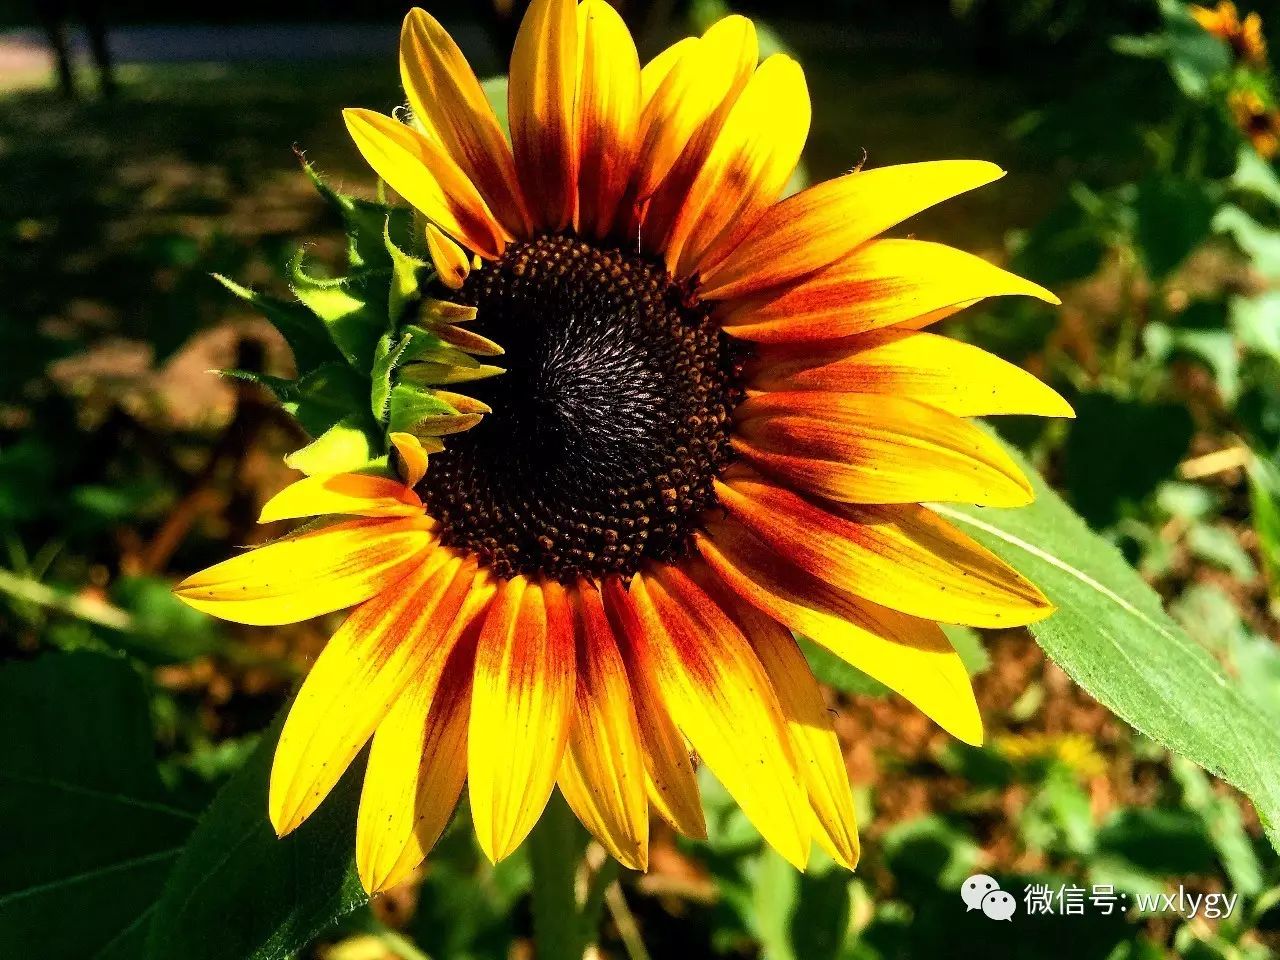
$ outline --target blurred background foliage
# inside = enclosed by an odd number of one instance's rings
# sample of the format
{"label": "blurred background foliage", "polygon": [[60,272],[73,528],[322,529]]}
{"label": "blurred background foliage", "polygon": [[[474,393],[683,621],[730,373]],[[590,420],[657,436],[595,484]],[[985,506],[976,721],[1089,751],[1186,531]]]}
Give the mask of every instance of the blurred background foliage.
{"label": "blurred background foliage", "polygon": [[[0,844],[0,956],[138,958],[158,944],[243,941],[242,958],[485,960],[530,956],[530,849],[493,869],[478,855],[463,813],[417,879],[367,907],[350,887],[344,849],[307,846],[307,829],[285,843],[293,860],[255,858],[253,842],[201,836],[208,849],[182,859],[212,906],[156,898],[200,812],[214,795],[251,837],[270,837],[246,761],[333,625],[321,622],[267,631],[218,624],[174,601],[168,588],[179,576],[282,531],[254,525],[259,506],[288,478],[280,457],[302,439],[256,388],[207,373],[226,367],[286,376],[292,362],[281,339],[209,277],[214,272],[281,294],[284,263],[304,244],[311,262],[339,266],[342,232],[299,168],[291,143],[336,185],[367,194],[372,184],[337,122],[340,106],[392,107],[400,98],[393,56],[399,2],[362,4],[367,23],[349,26],[350,5],[282,0],[185,10],[133,0],[107,5],[119,59],[115,97],[96,97],[89,65],[77,66],[82,100],[60,97],[30,29],[0,35],[0,605],[0,822],[22,842]],[[1078,420],[997,423],[1094,528],[1115,542],[1264,714],[1280,722],[1280,120],[1266,39],[1280,45],[1280,5],[1197,11],[1178,0],[904,0],[891,4],[757,0],[737,6],[804,64],[816,104],[806,166],[815,180],[853,166],[956,156],[996,159],[1011,176],[913,221],[912,233],[975,250],[1057,290],[1062,309],[1014,300],[971,308],[947,328],[1047,378],[1075,404]],[[1127,728],[1070,682],[1023,632],[957,632],[992,736],[981,750],[958,745],[869,679],[810,650],[831,702],[861,809],[864,861],[854,876],[820,867],[800,876],[768,850],[712,779],[705,780],[710,839],[698,844],[658,832],[648,875],[620,875],[588,850],[578,921],[603,956],[877,960],[902,957],[1267,958],[1280,951],[1280,861],[1240,796]],[[1025,917],[1004,925],[960,911],[959,883],[976,870],[1019,892],[1025,884],[1108,884],[1132,894],[1173,888],[1240,895],[1230,919],[1143,916]],[[521,4],[435,3],[483,74],[498,72]],[[727,12],[721,0],[620,3],[648,53]],[[263,917],[303,885],[312,914],[291,907],[289,935],[266,943]],[[262,904],[219,903],[235,872],[260,885]],[[323,813],[336,824],[351,820],[351,784]],[[5,0],[0,20],[22,27],[29,10]]]}

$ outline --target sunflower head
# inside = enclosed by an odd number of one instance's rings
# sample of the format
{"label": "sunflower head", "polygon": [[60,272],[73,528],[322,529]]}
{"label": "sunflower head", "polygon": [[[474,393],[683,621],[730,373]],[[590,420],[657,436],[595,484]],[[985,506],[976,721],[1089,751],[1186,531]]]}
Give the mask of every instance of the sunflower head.
{"label": "sunflower head", "polygon": [[1228,103],[1232,116],[1241,132],[1248,140],[1257,154],[1267,160],[1272,159],[1280,149],[1280,109],[1270,107],[1254,89],[1235,90],[1229,95]]}
{"label": "sunflower head", "polygon": [[1229,0],[1221,0],[1215,9],[1194,5],[1190,6],[1190,15],[1202,29],[1227,43],[1238,61],[1256,66],[1264,66],[1267,58],[1267,48],[1260,15],[1256,12],[1251,12],[1242,20],[1235,4]]}
{"label": "sunflower head", "polygon": [[413,212],[339,198],[352,229],[357,281],[322,288],[346,294],[345,311],[304,289],[338,343],[372,302],[379,307],[376,346],[345,358],[373,395],[374,435],[388,455],[339,470],[324,457],[264,507],[263,520],[335,518],[196,574],[177,588],[189,604],[242,623],[275,624],[354,607],[309,674],[286,721],[273,766],[269,815],[283,835],[315,810],[355,755],[371,741],[356,843],[361,876],[371,892],[407,877],[441,834],[465,782],[480,846],[496,861],[520,845],[556,787],[604,847],[626,866],[646,867],[651,812],[692,836],[704,832],[694,766],[705,763],[782,856],[803,868],[813,841],[849,868],[859,856],[852,798],[825,700],[793,637],[801,632],[897,691],[962,740],[978,743],[983,735],[968,676],[937,621],[992,627],[1024,625],[1053,610],[1037,588],[923,504],[932,500],[1015,507],[1031,500],[1031,486],[1001,447],[969,418],[1004,413],[1071,416],[1069,405],[1022,369],[922,328],[988,296],[1022,294],[1056,302],[1043,288],[943,244],[878,236],[926,207],[1000,178],[1000,169],[982,161],[939,161],[857,171],[783,198],[809,129],[810,107],[802,70],[784,54],[761,60],[752,22],[732,15],[641,65],[625,25],[605,0],[533,0],[521,26],[510,69],[507,133],[454,42],[427,12],[412,10],[401,34],[401,73],[410,107],[401,118],[348,109],[346,125],[369,165]]}

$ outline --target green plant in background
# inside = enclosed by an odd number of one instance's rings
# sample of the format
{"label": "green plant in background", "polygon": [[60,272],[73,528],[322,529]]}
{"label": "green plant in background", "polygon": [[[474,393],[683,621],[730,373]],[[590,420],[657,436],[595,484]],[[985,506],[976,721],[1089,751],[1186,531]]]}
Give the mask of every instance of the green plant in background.
{"label": "green plant in background", "polygon": [[[1134,110],[1139,146],[1104,176],[1081,176],[1058,211],[1013,242],[1014,267],[1048,284],[1074,283],[1061,325],[1030,307],[1002,307],[958,328],[1012,359],[1040,362],[1069,388],[1080,418],[1064,430],[1002,429],[1061,487],[1070,506],[1041,484],[1036,505],[1020,512],[942,507],[946,516],[1043,586],[1061,613],[1033,629],[1041,648],[1066,674],[1139,734],[1071,731],[1044,711],[1056,667],[1008,697],[1001,736],[981,749],[933,742],[857,795],[866,834],[861,868],[852,878],[821,859],[800,875],[767,847],[716,781],[701,770],[708,839],[677,842],[684,869],[618,877],[566,822],[581,864],[560,864],[560,880],[576,883],[555,936],[633,958],[677,954],[844,960],[945,955],[1259,958],[1272,955],[1280,868],[1273,846],[1280,817],[1280,664],[1271,620],[1280,591],[1280,189],[1265,137],[1274,109],[1274,79],[1248,22],[1166,1],[1151,34],[1135,39],[1123,22],[1107,56],[1158,67],[1167,84]],[[0,448],[0,499],[9,560],[0,574],[5,630],[29,651],[64,649],[0,668],[0,718],[10,742],[0,758],[0,813],[28,839],[0,850],[0,954],[88,957],[331,958],[502,958],[529,930],[536,845],[493,867],[477,854],[464,808],[432,855],[407,923],[366,900],[349,860],[360,770],[348,775],[314,820],[282,842],[265,822],[266,772],[276,732],[208,736],[157,671],[215,658],[241,672],[268,669],[292,678],[296,666],[172,602],[162,561],[127,576],[102,577],[103,543],[124,524],[154,522],[178,500],[171,479],[130,458],[59,499],[33,496],[59,475],[51,451],[34,442]],[[291,461],[308,469],[387,469],[388,434],[412,431],[428,447],[453,417],[473,415],[454,387],[462,370],[492,372],[477,344],[392,305],[417,300],[423,235],[398,209],[320,189],[350,232],[350,279],[320,281],[291,261],[295,304],[227,284],[266,310],[283,330],[299,366],[291,381],[244,368],[244,380],[266,385],[306,427],[310,440]],[[1023,888],[1107,887],[1133,898],[1178,886],[1238,895],[1231,916],[1208,922],[1153,910],[1138,922],[1089,907],[1087,917],[1029,916]],[[890,708],[887,689],[809,645],[816,674],[855,712]],[[1019,895],[1019,915],[1005,925],[963,912],[957,890],[971,873],[988,872]],[[991,661],[1014,648],[1004,636],[949,634],[978,683],[997,685]],[[902,816],[903,783],[935,789],[926,812]],[[1089,21],[1084,4],[1043,32],[1066,38]],[[1045,127],[1032,116],[1011,131],[1032,149]],[[1255,815],[1201,768],[1246,793]],[[1034,10],[1024,10],[1018,31],[1037,32]],[[1153,595],[1107,540],[1158,589]],[[1130,123],[1120,102],[1110,122]],[[266,701],[258,731],[279,701]]]}

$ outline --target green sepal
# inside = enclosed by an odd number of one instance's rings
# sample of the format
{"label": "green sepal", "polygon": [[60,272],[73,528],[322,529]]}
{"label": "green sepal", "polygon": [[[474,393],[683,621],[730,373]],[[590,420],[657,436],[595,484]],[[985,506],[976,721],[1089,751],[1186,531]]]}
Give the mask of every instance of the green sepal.
{"label": "green sepal", "polygon": [[504,368],[486,364],[481,364],[473,360],[469,365],[431,361],[411,364],[402,367],[399,372],[400,382],[427,386],[442,386],[473,382],[501,374],[506,372]]}
{"label": "green sepal", "polygon": [[474,369],[480,366],[480,362],[471,355],[451,345],[436,334],[418,326],[410,325],[405,327],[404,331],[408,345],[400,361],[404,364],[419,362],[428,362],[455,365],[461,367]]}
{"label": "green sepal", "polygon": [[297,387],[298,381],[238,369],[224,369],[216,371],[219,375],[227,378],[261,386],[270,391],[277,401],[283,405],[295,401],[297,397]]}
{"label": "green sepal", "polygon": [[463,412],[433,389],[496,375],[502,369],[480,363],[471,353],[500,354],[501,348],[477,335],[452,326],[455,319],[470,317],[460,306],[440,315],[438,324],[419,324],[416,304],[426,301],[433,268],[428,260],[416,257],[414,214],[408,208],[387,206],[381,193],[375,203],[334,191],[304,160],[304,171],[342,220],[348,236],[349,276],[332,278],[309,274],[301,251],[288,262],[287,279],[298,302],[287,302],[251,291],[223,277],[217,277],[229,290],[260,308],[281,331],[293,351],[300,376],[294,380],[230,370],[227,375],[264,385],[314,440],[285,459],[290,466],[310,474],[386,468],[389,431],[412,432],[432,453],[444,448],[439,437],[472,427],[486,408],[468,401]]}
{"label": "green sepal", "polygon": [[313,165],[303,159],[303,168],[317,190],[342,220],[348,240],[348,264],[355,272],[364,269],[390,270],[392,262],[383,239],[384,234],[392,237],[408,239],[411,234],[412,212],[404,207],[393,207],[381,202],[370,201],[340,193],[332,188],[316,171]]}
{"label": "green sepal", "polygon": [[368,395],[368,381],[360,374],[344,363],[333,363],[320,367],[294,382],[292,397],[282,402],[285,410],[292,415],[309,435],[316,438],[336,423],[362,408]]}
{"label": "green sepal", "polygon": [[289,302],[247,288],[220,274],[212,274],[213,278],[236,296],[258,308],[283,336],[292,351],[298,371],[304,373],[329,362],[341,362],[343,358],[332,338],[329,329],[318,316],[301,303]]}
{"label": "green sepal", "polygon": [[334,343],[348,362],[358,370],[371,370],[377,341],[385,328],[384,316],[385,302],[376,293],[375,274],[359,273],[347,278],[323,279],[312,277],[303,270],[303,254],[301,250],[289,263],[290,284],[295,296],[325,324]]}
{"label": "green sepal", "polygon": [[384,455],[380,442],[373,437],[367,418],[352,415],[335,423],[309,444],[285,457],[286,465],[309,475],[344,473],[367,469],[373,461]]}
{"label": "green sepal", "polygon": [[391,278],[388,291],[387,306],[387,318],[393,326],[398,323],[407,305],[421,297],[421,281],[424,273],[432,269],[430,264],[403,251],[392,239],[390,231],[390,218],[384,224],[383,237],[385,249],[389,257],[391,265]]}
{"label": "green sepal", "polygon": [[393,374],[403,355],[410,345],[410,337],[397,338],[391,334],[385,334],[378,340],[372,372],[372,387],[370,396],[372,413],[380,422],[385,419],[393,385]]}
{"label": "green sepal", "polygon": [[407,432],[419,437],[439,435],[428,426],[434,418],[457,416],[459,411],[430,391],[403,384],[397,384],[391,391],[389,403],[389,427],[392,432]]}

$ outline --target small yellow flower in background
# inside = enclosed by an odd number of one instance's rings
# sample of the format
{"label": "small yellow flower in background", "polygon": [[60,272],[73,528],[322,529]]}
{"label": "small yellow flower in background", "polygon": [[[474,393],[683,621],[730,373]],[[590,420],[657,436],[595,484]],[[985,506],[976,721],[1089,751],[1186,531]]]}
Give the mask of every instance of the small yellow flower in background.
{"label": "small yellow flower in background", "polygon": [[1089,737],[1078,733],[1055,734],[1045,733],[1011,734],[995,738],[994,747],[1008,759],[1015,762],[1054,761],[1070,769],[1083,779],[1101,776],[1106,772],[1106,762]]}
{"label": "small yellow flower in background", "polygon": [[288,716],[271,771],[269,817],[282,836],[310,817],[360,750],[372,739],[357,828],[357,863],[371,893],[403,881],[440,837],[465,783],[480,846],[496,862],[523,842],[557,785],[581,821],[622,864],[646,868],[651,811],[691,836],[705,831],[690,747],[709,766],[767,840],[797,868],[806,864],[813,841],[850,869],[859,858],[853,800],[826,704],[791,632],[803,633],[904,696],[962,741],[978,744],[984,734],[968,675],[937,621],[988,627],[1026,625],[1054,609],[1035,586],[920,502],[954,501],[1012,508],[1030,502],[1033,488],[1000,446],[968,419],[989,414],[1072,415],[1066,401],[1020,368],[922,328],[989,296],[1022,294],[1057,303],[1045,289],[943,244],[876,236],[926,208],[1003,176],[990,162],[938,161],[857,171],[779,200],[809,133],[810,102],[800,65],[780,53],[761,61],[753,23],[733,15],[641,65],[626,26],[605,0],[534,0],[521,26],[510,67],[510,143],[456,44],[427,12],[412,10],[401,33],[401,68],[413,125],[360,108],[344,113],[353,140],[378,175],[433,225],[426,237],[440,274],[430,294],[478,337],[505,347],[505,372],[477,384],[477,415],[429,456],[411,435],[393,434],[399,478],[345,474],[304,478],[266,504],[264,520],[345,516],[196,573],[176,589],[190,605],[231,620],[268,626],[355,607],[316,662]]}
{"label": "small yellow flower in background", "polygon": [[1191,15],[1204,30],[1228,43],[1238,61],[1257,66],[1265,65],[1267,57],[1267,49],[1260,15],[1256,12],[1249,13],[1242,22],[1234,3],[1229,0],[1223,0],[1214,8],[1193,5],[1190,9]]}
{"label": "small yellow flower in background", "polygon": [[1254,90],[1238,90],[1231,93],[1228,100],[1229,108],[1238,127],[1250,141],[1255,151],[1264,159],[1272,159],[1280,148],[1280,109],[1269,107]]}

